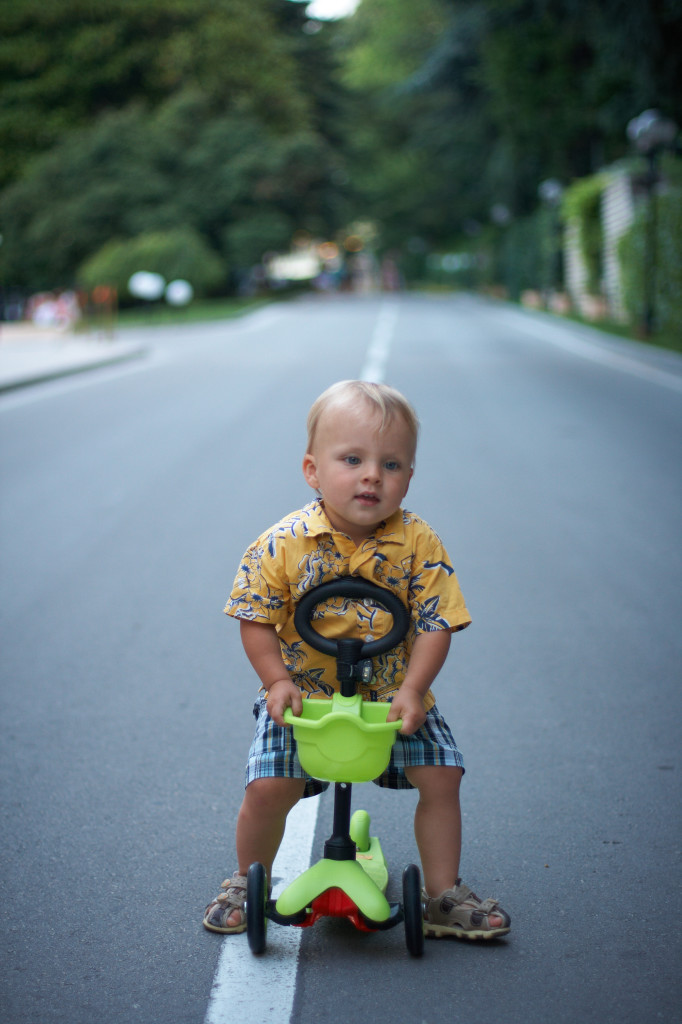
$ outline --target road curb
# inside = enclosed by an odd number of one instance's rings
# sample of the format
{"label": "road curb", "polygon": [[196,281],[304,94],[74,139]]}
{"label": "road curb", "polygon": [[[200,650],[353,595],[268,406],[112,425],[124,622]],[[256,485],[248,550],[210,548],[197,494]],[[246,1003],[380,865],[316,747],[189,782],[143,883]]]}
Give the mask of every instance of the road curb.
{"label": "road curb", "polygon": [[91,360],[79,361],[32,370],[18,371],[15,376],[10,372],[4,379],[0,376],[0,393],[9,392],[58,379],[81,374],[90,371],[142,358],[148,354],[148,349],[136,346],[126,351],[96,357]]}

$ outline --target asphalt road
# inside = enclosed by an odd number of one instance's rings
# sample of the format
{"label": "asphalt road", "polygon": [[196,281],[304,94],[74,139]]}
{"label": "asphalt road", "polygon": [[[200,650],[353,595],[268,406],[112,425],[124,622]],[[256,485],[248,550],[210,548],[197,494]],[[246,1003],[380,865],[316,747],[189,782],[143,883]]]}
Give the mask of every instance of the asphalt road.
{"label": "asphalt road", "polygon": [[[682,360],[574,326],[466,297],[379,297],[302,301],[268,309],[240,322],[147,332],[147,359],[0,397],[2,764],[0,1017],[9,1023],[203,1024],[222,942],[241,943],[243,959],[250,958],[244,936],[223,940],[200,927],[203,908],[233,865],[233,833],[256,686],[233,625],[220,614],[242,550],[263,528],[310,497],[300,473],[307,407],[329,382],[359,374],[380,320],[390,312],[386,379],[410,395],[423,421],[417,470],[405,505],[427,518],[446,541],[475,623],[456,639],[436,693],[467,760],[463,876],[482,896],[497,895],[513,917],[510,939],[487,946],[430,941],[421,960],[409,958],[400,929],[366,937],[342,922],[324,921],[303,933],[291,1023],[314,1024],[326,1019],[383,1024],[679,1022],[681,624]],[[396,895],[401,867],[416,857],[410,823],[415,799],[367,785],[353,789],[382,837]],[[312,853],[317,857],[331,822],[331,797],[322,798]],[[241,1012],[238,1024],[266,1024],[267,1019]]]}

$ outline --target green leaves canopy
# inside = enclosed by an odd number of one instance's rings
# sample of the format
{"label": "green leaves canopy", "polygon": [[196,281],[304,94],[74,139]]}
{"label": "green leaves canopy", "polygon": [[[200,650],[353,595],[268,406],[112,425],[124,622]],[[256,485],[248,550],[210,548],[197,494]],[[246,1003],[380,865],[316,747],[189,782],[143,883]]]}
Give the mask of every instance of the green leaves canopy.
{"label": "green leaves canopy", "polygon": [[194,232],[223,264],[221,289],[268,248],[285,248],[296,229],[328,237],[356,218],[375,222],[381,247],[422,252],[490,231],[491,209],[504,207],[517,224],[535,213],[539,183],[552,176],[566,184],[627,153],[626,121],[652,105],[679,120],[682,36],[679,0],[640,4],[609,0],[593,6],[574,0],[364,0],[349,21],[322,26],[306,21],[305,3],[282,0],[118,0],[101,5],[88,0],[15,0],[0,7],[0,202],[0,273],[6,285],[32,289],[74,284],[81,265],[109,243],[183,229]]}
{"label": "green leaves canopy", "polygon": [[[371,95],[356,171],[379,209],[393,203],[381,183],[391,189],[396,163],[404,166],[407,153],[417,174],[406,190],[396,179],[395,209],[402,222],[402,233],[422,235],[434,242],[463,235],[489,222],[492,206],[503,203],[514,217],[529,215],[537,205],[539,183],[552,176],[566,184],[629,152],[625,129],[629,119],[653,105],[679,120],[682,88],[682,11],[677,0],[641,5],[612,0],[592,5],[579,0],[431,0],[421,5],[405,0],[364,0],[346,31],[350,50],[345,66],[346,83]],[[374,161],[362,160],[373,140]]]}
{"label": "green leaves canopy", "polygon": [[278,30],[274,5],[270,0],[114,0],[99,4],[88,0],[62,0],[55,4],[37,0],[14,0],[0,6],[0,149],[0,186],[19,176],[26,159],[59,143],[65,132],[78,127],[88,127],[102,115],[140,101],[151,108],[188,89],[204,95],[216,115],[231,110],[245,111],[278,131],[287,131],[308,118],[309,106],[299,82],[297,65],[284,34]]}
{"label": "green leaves canopy", "polygon": [[182,228],[196,232],[223,265],[221,289],[228,287],[233,273],[256,262],[266,248],[287,247],[294,228],[324,233],[339,204],[330,191],[330,173],[340,165],[322,130],[315,128],[316,102],[300,81],[310,59],[310,42],[301,31],[304,12],[286,0],[171,0],[123,0],[103,5],[64,0],[58,8],[19,0],[10,11],[3,9],[0,26],[13,35],[13,45],[0,44],[0,68],[7,82],[0,101],[0,141],[15,157],[3,163],[4,178],[11,182],[0,197],[1,264],[5,282],[28,289],[73,285],[80,265],[109,243]]}

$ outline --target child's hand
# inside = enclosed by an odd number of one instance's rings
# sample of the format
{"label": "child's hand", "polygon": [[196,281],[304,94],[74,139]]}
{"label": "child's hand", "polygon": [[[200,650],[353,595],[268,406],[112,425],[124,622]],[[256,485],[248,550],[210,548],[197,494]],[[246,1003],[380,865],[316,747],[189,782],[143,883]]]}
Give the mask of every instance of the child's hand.
{"label": "child's hand", "polygon": [[285,726],[283,715],[285,708],[290,707],[294,715],[298,717],[302,712],[302,699],[300,690],[290,678],[283,678],[270,685],[268,689],[267,704],[267,710],[272,719],[280,726]]}
{"label": "child's hand", "polygon": [[405,735],[409,735],[417,731],[426,720],[423,699],[446,659],[450,644],[450,631],[442,629],[420,633],[415,640],[406,676],[393,700],[391,709],[387,717],[387,721],[395,721],[401,718],[403,723],[400,732]]}
{"label": "child's hand", "polygon": [[405,735],[409,735],[417,731],[425,721],[426,715],[421,695],[416,691],[410,690],[403,685],[393,699],[387,718],[388,722],[402,719],[402,725],[400,732]]}

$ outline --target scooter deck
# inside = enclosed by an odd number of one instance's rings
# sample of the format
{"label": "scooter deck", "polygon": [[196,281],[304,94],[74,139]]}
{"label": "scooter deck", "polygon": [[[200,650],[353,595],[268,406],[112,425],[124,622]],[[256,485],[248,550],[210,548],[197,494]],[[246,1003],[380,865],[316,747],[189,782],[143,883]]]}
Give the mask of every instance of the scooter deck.
{"label": "scooter deck", "polygon": [[388,921],[391,916],[391,908],[381,890],[375,883],[363,866],[363,862],[357,860],[339,861],[323,858],[308,869],[288,886],[276,900],[275,909],[278,914],[287,917],[297,916],[301,910],[311,906],[316,898],[331,889],[339,889],[349,897],[361,913],[369,920],[380,923]]}
{"label": "scooter deck", "polygon": [[356,845],[356,860],[344,861],[322,860],[313,865],[286,888],[276,901],[276,911],[280,914],[293,916],[312,904],[315,899],[330,889],[337,888],[346,893],[367,917],[378,922],[387,920],[390,915],[390,908],[385,897],[388,881],[388,869],[379,838],[369,836],[370,816],[365,810],[358,810],[353,814],[350,824],[350,836]]}

